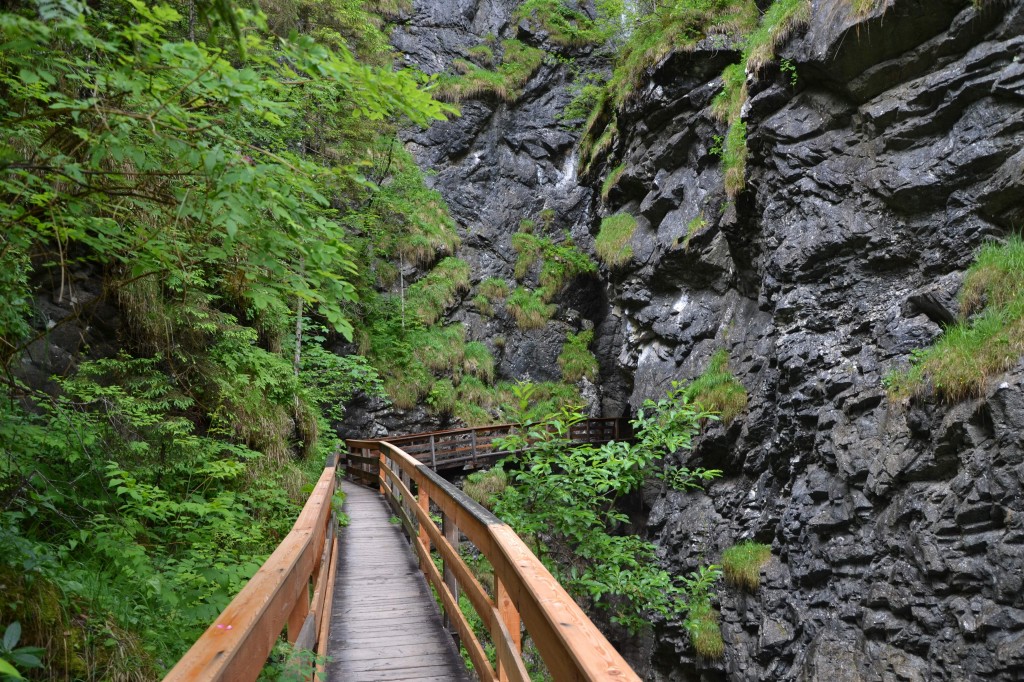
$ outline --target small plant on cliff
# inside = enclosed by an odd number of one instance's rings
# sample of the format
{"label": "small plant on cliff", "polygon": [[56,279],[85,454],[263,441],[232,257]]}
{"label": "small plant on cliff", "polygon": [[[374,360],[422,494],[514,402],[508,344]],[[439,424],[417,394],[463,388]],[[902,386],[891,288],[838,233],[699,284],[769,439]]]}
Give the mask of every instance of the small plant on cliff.
{"label": "small plant on cliff", "polygon": [[606,217],[602,220],[600,229],[595,240],[595,248],[598,258],[612,268],[624,266],[632,259],[633,251],[628,242],[632,237],[637,225],[636,219],[631,215],[626,213],[619,213]]}
{"label": "small plant on cliff", "polygon": [[518,287],[507,299],[508,308],[519,328],[525,330],[542,328],[552,316],[557,309],[557,305],[545,303],[539,292],[529,290],[523,287]]}
{"label": "small plant on cliff", "polygon": [[626,169],[626,164],[622,163],[610,171],[608,173],[602,184],[601,192],[601,196],[604,201],[607,201],[610,193]]}
{"label": "small plant on cliff", "polygon": [[458,75],[444,74],[439,79],[436,92],[438,98],[446,101],[455,102],[491,94],[502,100],[511,102],[519,98],[522,93],[522,89],[543,62],[544,54],[542,50],[531,47],[517,40],[512,39],[502,42],[503,54],[501,62],[495,71],[482,68],[471,62],[464,60],[455,60],[452,65],[460,72]]}
{"label": "small plant on cliff", "polygon": [[972,395],[982,394],[990,377],[1011,368],[1024,353],[1024,238],[1013,234],[1003,244],[988,244],[979,251],[976,261],[968,270],[960,296],[962,320],[946,329],[942,337],[930,348],[913,352],[909,370],[889,374],[884,381],[891,399],[899,400],[924,391],[929,384],[946,400],[957,401]]}
{"label": "small plant on cliff", "polygon": [[442,317],[446,309],[455,303],[459,294],[468,290],[470,268],[468,263],[453,257],[448,257],[441,261],[426,275],[409,287],[407,294],[407,306],[419,319],[425,325],[432,325]]}
{"label": "small plant on cliff", "polygon": [[563,380],[570,382],[577,382],[585,377],[591,380],[596,379],[599,367],[596,357],[589,351],[589,346],[593,339],[593,331],[587,330],[575,334],[569,333],[557,361],[562,370]]}
{"label": "small plant on cliff", "polygon": [[724,550],[722,557],[722,568],[726,579],[734,584],[752,591],[756,590],[760,583],[760,569],[771,558],[771,548],[767,545],[750,541],[746,541]]}
{"label": "small plant on cliff", "polygon": [[687,231],[682,243],[683,249],[688,250],[690,242],[694,236],[707,226],[707,222],[704,216],[703,211],[690,220],[687,226]]}
{"label": "small plant on cliff", "polygon": [[688,398],[719,414],[722,421],[727,424],[746,409],[748,398],[746,389],[727,368],[728,354],[724,349],[716,352],[712,357],[706,370],[685,388]]}

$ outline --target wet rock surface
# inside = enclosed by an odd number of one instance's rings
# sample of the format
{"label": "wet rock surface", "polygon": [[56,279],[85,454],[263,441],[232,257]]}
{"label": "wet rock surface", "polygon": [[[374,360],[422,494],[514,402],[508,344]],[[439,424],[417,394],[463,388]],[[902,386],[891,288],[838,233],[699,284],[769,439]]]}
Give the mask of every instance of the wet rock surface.
{"label": "wet rock surface", "polygon": [[[732,424],[711,426],[687,462],[726,470],[706,494],[650,493],[648,528],[669,567],[683,575],[743,538],[771,544],[773,556],[753,594],[725,584],[719,591],[726,653],[723,661],[698,660],[680,623],[660,623],[648,639],[622,643],[642,677],[653,680],[1021,680],[1024,653],[1024,362],[991,382],[983,395],[951,406],[928,396],[896,404],[885,394],[883,376],[907,364],[911,352],[930,344],[958,314],[957,292],[976,247],[1024,224],[1024,2],[892,0],[859,18],[844,0],[815,0],[811,21],[779,53],[797,68],[796,85],[774,65],[749,82],[747,186],[734,201],[725,196],[719,159],[709,151],[724,127],[709,114],[721,70],[737,53],[714,46],[667,58],[619,115],[620,135],[604,166],[627,166],[605,203],[574,175],[574,135],[558,128],[555,116],[568,99],[563,68],[544,65],[515,104],[476,100],[463,105],[463,117],[408,136],[408,142],[452,207],[464,233],[460,255],[474,263],[479,277],[512,275],[511,237],[520,220],[554,208],[557,225],[588,246],[602,215],[625,210],[638,218],[630,266],[577,285],[556,316],[565,330],[593,323],[601,365],[602,412],[617,415],[663,393],[671,381],[696,377],[720,348],[749,394],[749,409]],[[414,62],[435,70],[458,54],[485,21],[489,31],[510,34],[509,8],[462,1],[432,15],[438,20],[413,37],[421,9],[395,40]],[[502,373],[543,379],[561,332],[514,337],[510,320],[480,318],[466,308],[456,314],[477,338],[508,337]]]}

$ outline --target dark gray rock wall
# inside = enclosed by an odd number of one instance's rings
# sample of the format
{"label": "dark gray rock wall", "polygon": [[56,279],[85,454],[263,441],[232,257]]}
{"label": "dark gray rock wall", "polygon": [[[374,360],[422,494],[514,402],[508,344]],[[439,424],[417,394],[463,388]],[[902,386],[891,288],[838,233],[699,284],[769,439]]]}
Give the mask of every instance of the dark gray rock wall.
{"label": "dark gray rock wall", "polygon": [[[517,104],[482,101],[465,104],[463,117],[409,136],[409,143],[446,198],[465,232],[460,255],[474,264],[475,277],[510,276],[514,256],[508,242],[520,219],[553,207],[557,221],[587,245],[602,216],[622,209],[638,217],[631,265],[578,288],[563,303],[552,335],[593,323],[602,367],[603,411],[610,415],[663,393],[672,380],[695,378],[717,349],[728,349],[731,368],[749,391],[749,410],[732,424],[711,426],[688,462],[726,470],[705,495],[650,490],[648,530],[661,547],[666,565],[683,574],[747,537],[772,545],[773,557],[755,594],[724,585],[719,592],[727,656],[721,661],[697,660],[679,623],[660,623],[649,640],[629,643],[638,671],[651,680],[941,680],[1024,679],[1024,363],[992,382],[983,397],[948,406],[926,398],[894,405],[885,394],[881,378],[935,338],[957,312],[956,291],[978,245],[1024,226],[1024,1],[890,0],[864,17],[854,17],[847,0],[814,0],[810,24],[781,49],[797,70],[796,86],[774,65],[749,79],[747,189],[733,202],[725,196],[719,159],[708,151],[724,128],[708,111],[722,68],[738,55],[715,44],[667,58],[619,114],[620,135],[605,166],[627,165],[606,205],[574,176],[573,136],[557,128],[554,117],[567,99],[564,68],[545,65]],[[418,0],[413,18],[396,32],[395,43],[427,70],[438,70],[484,32],[510,35],[509,7],[480,2]],[[513,337],[508,320],[481,318],[467,308],[455,312],[476,338],[509,335],[501,370],[507,375],[548,378],[556,343],[538,336]],[[696,219],[704,225],[685,243]]]}

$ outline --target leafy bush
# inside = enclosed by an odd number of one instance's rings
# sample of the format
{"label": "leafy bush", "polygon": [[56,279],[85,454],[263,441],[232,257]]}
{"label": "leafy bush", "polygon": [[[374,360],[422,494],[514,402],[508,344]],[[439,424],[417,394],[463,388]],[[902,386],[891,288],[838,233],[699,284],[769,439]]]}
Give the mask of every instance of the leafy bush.
{"label": "leafy bush", "polygon": [[722,567],[725,578],[734,584],[744,587],[751,591],[756,590],[760,583],[760,568],[771,558],[771,549],[769,545],[747,541],[726,549],[722,556]]}
{"label": "leafy bush", "polygon": [[727,368],[728,354],[724,349],[715,353],[710,360],[708,368],[685,389],[687,397],[692,401],[699,403],[719,415],[724,423],[729,423],[747,408],[747,392],[745,388]]}
{"label": "leafy bush", "polygon": [[593,331],[586,330],[576,334],[570,333],[567,337],[557,361],[562,371],[563,380],[574,383],[579,381],[585,377],[590,380],[596,379],[599,370],[599,366],[596,357],[589,351],[589,346],[593,339]]}
{"label": "leafy bush", "polygon": [[645,402],[648,412],[635,423],[638,437],[636,443],[612,442],[599,448],[567,442],[571,426],[585,418],[573,409],[564,409],[534,422],[535,412],[527,407],[535,392],[534,386],[522,385],[514,390],[519,402],[519,429],[500,443],[501,448],[520,452],[515,468],[507,473],[511,483],[498,497],[494,508],[498,516],[512,525],[574,596],[611,612],[612,620],[635,632],[649,623],[648,613],[655,612],[671,618],[687,612],[692,597],[709,600],[708,588],[718,573],[711,566],[680,582],[657,565],[654,546],[638,537],[612,533],[629,518],[617,509],[616,502],[640,487],[647,476],[656,473],[652,465],[677,448],[687,448],[704,414],[685,403],[679,391],[660,402]]}
{"label": "leafy bush", "polygon": [[922,392],[930,385],[947,401],[957,401],[972,395],[982,395],[989,378],[1012,367],[1024,353],[1024,240],[1018,235],[1012,235],[1003,244],[988,244],[979,251],[976,261],[968,270],[961,293],[962,315],[968,316],[945,330],[941,338],[930,348],[914,352],[909,370],[887,374],[885,383],[891,399],[900,400]]}
{"label": "leafy bush", "polygon": [[610,267],[614,268],[623,266],[631,260],[633,255],[632,247],[628,243],[632,237],[637,226],[637,222],[631,214],[619,213],[604,218],[595,241],[595,248],[598,258]]}

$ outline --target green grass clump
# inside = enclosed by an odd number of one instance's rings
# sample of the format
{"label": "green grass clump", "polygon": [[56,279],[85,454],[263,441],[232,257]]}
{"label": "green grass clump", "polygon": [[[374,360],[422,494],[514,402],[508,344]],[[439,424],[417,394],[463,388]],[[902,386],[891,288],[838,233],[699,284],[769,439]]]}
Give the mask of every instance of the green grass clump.
{"label": "green grass clump", "polygon": [[488,317],[493,317],[495,313],[494,307],[488,297],[482,294],[478,294],[472,298],[472,303],[481,315]]}
{"label": "green grass clump", "polygon": [[686,622],[686,627],[689,633],[692,645],[699,656],[710,659],[720,659],[724,654],[724,642],[721,632],[718,615],[710,601],[705,600],[691,607]]}
{"label": "green grass clump", "polygon": [[488,411],[476,403],[466,402],[460,400],[456,402],[452,412],[452,416],[460,421],[468,427],[484,426],[495,423],[495,417]]}
{"label": "green grass clump", "polygon": [[748,68],[755,72],[760,70],[775,58],[775,50],[791,36],[795,29],[806,24],[810,17],[810,0],[775,0],[765,12],[758,27],[747,37],[744,48],[744,61]]}
{"label": "green grass clump", "polygon": [[436,381],[426,397],[426,402],[433,412],[440,414],[452,414],[457,402],[457,393],[452,381],[446,378]]}
{"label": "green grass clump", "polygon": [[980,250],[975,263],[968,270],[960,296],[963,319],[946,329],[941,338],[930,348],[913,352],[910,369],[891,373],[883,379],[891,400],[901,400],[924,392],[929,385],[945,400],[952,402],[983,394],[989,378],[1011,368],[1024,354],[1024,239],[1014,234],[1005,243],[987,245]]}
{"label": "green grass clump", "polygon": [[419,319],[425,325],[432,325],[442,317],[446,309],[455,303],[458,295],[469,288],[470,267],[468,263],[452,256],[441,261],[426,275],[408,288],[406,296],[406,305]]}
{"label": "green grass clump", "polygon": [[484,296],[492,303],[496,301],[501,300],[508,296],[509,290],[509,286],[502,278],[492,277],[482,281],[478,288],[479,293]]}
{"label": "green grass clump", "polygon": [[623,163],[611,170],[606,177],[602,184],[601,192],[601,196],[603,200],[607,201],[611,190],[616,184],[622,175],[626,168],[626,164]]}
{"label": "green grass clump", "polygon": [[631,260],[633,255],[632,247],[628,244],[637,226],[636,220],[631,214],[619,213],[604,218],[595,241],[595,248],[598,258],[610,267],[614,268],[623,266]]}
{"label": "green grass clump", "polygon": [[493,50],[490,46],[482,44],[473,47],[468,50],[467,51],[468,56],[476,62],[488,67],[493,65],[495,61],[495,56]]}
{"label": "green grass clump", "polygon": [[503,53],[502,60],[496,70],[488,70],[466,60],[455,60],[453,64],[460,74],[443,74],[438,81],[436,96],[445,101],[456,102],[489,94],[508,102],[515,101],[522,93],[522,89],[543,61],[544,54],[543,50],[531,47],[517,40],[512,39],[503,41]]}
{"label": "green grass clump", "polygon": [[589,346],[593,339],[593,331],[586,330],[576,334],[569,333],[557,361],[562,371],[563,381],[574,383],[585,377],[590,380],[594,380],[598,376],[599,366],[596,358],[590,350]]}
{"label": "green grass clump", "polygon": [[747,541],[728,548],[723,552],[721,565],[726,579],[737,585],[753,591],[759,587],[760,581],[760,568],[771,558],[771,549],[769,545]]}
{"label": "green grass clump", "polygon": [[493,509],[494,500],[508,487],[508,480],[506,472],[499,467],[476,472],[469,475],[463,483],[463,490],[467,495],[486,508]]}
{"label": "green grass clump", "polygon": [[[539,289],[543,302],[550,302],[575,276],[596,272],[596,265],[588,256],[577,249],[572,239],[568,235],[562,243],[556,243],[550,238],[520,229],[512,238],[512,246],[518,255],[514,271],[515,278],[521,281],[527,277],[535,264],[541,261],[541,267],[538,278]],[[529,229],[533,229],[532,221]]]}
{"label": "green grass clump", "polygon": [[526,330],[542,328],[553,315],[557,308],[556,304],[547,304],[539,292],[530,290],[523,287],[518,287],[507,300],[508,308],[520,329]]}
{"label": "green grass clump", "polygon": [[464,348],[464,354],[463,367],[466,373],[488,382],[493,381],[495,372],[494,363],[494,359],[486,345],[478,341],[474,341],[466,344]]}
{"label": "green grass clump", "polygon": [[684,250],[688,250],[690,242],[696,234],[707,226],[707,222],[702,212],[689,221],[686,234],[682,243]]}
{"label": "green grass clump", "polygon": [[726,350],[720,350],[713,355],[706,371],[687,386],[685,394],[692,402],[700,403],[706,408],[719,414],[722,421],[727,424],[746,409],[748,398],[746,389],[727,368],[728,356]]}
{"label": "green grass clump", "polygon": [[454,371],[458,374],[464,362],[467,345],[465,341],[465,327],[460,323],[443,326],[433,326],[409,331],[407,339],[413,351],[413,356],[426,367],[436,372],[450,372]]}

